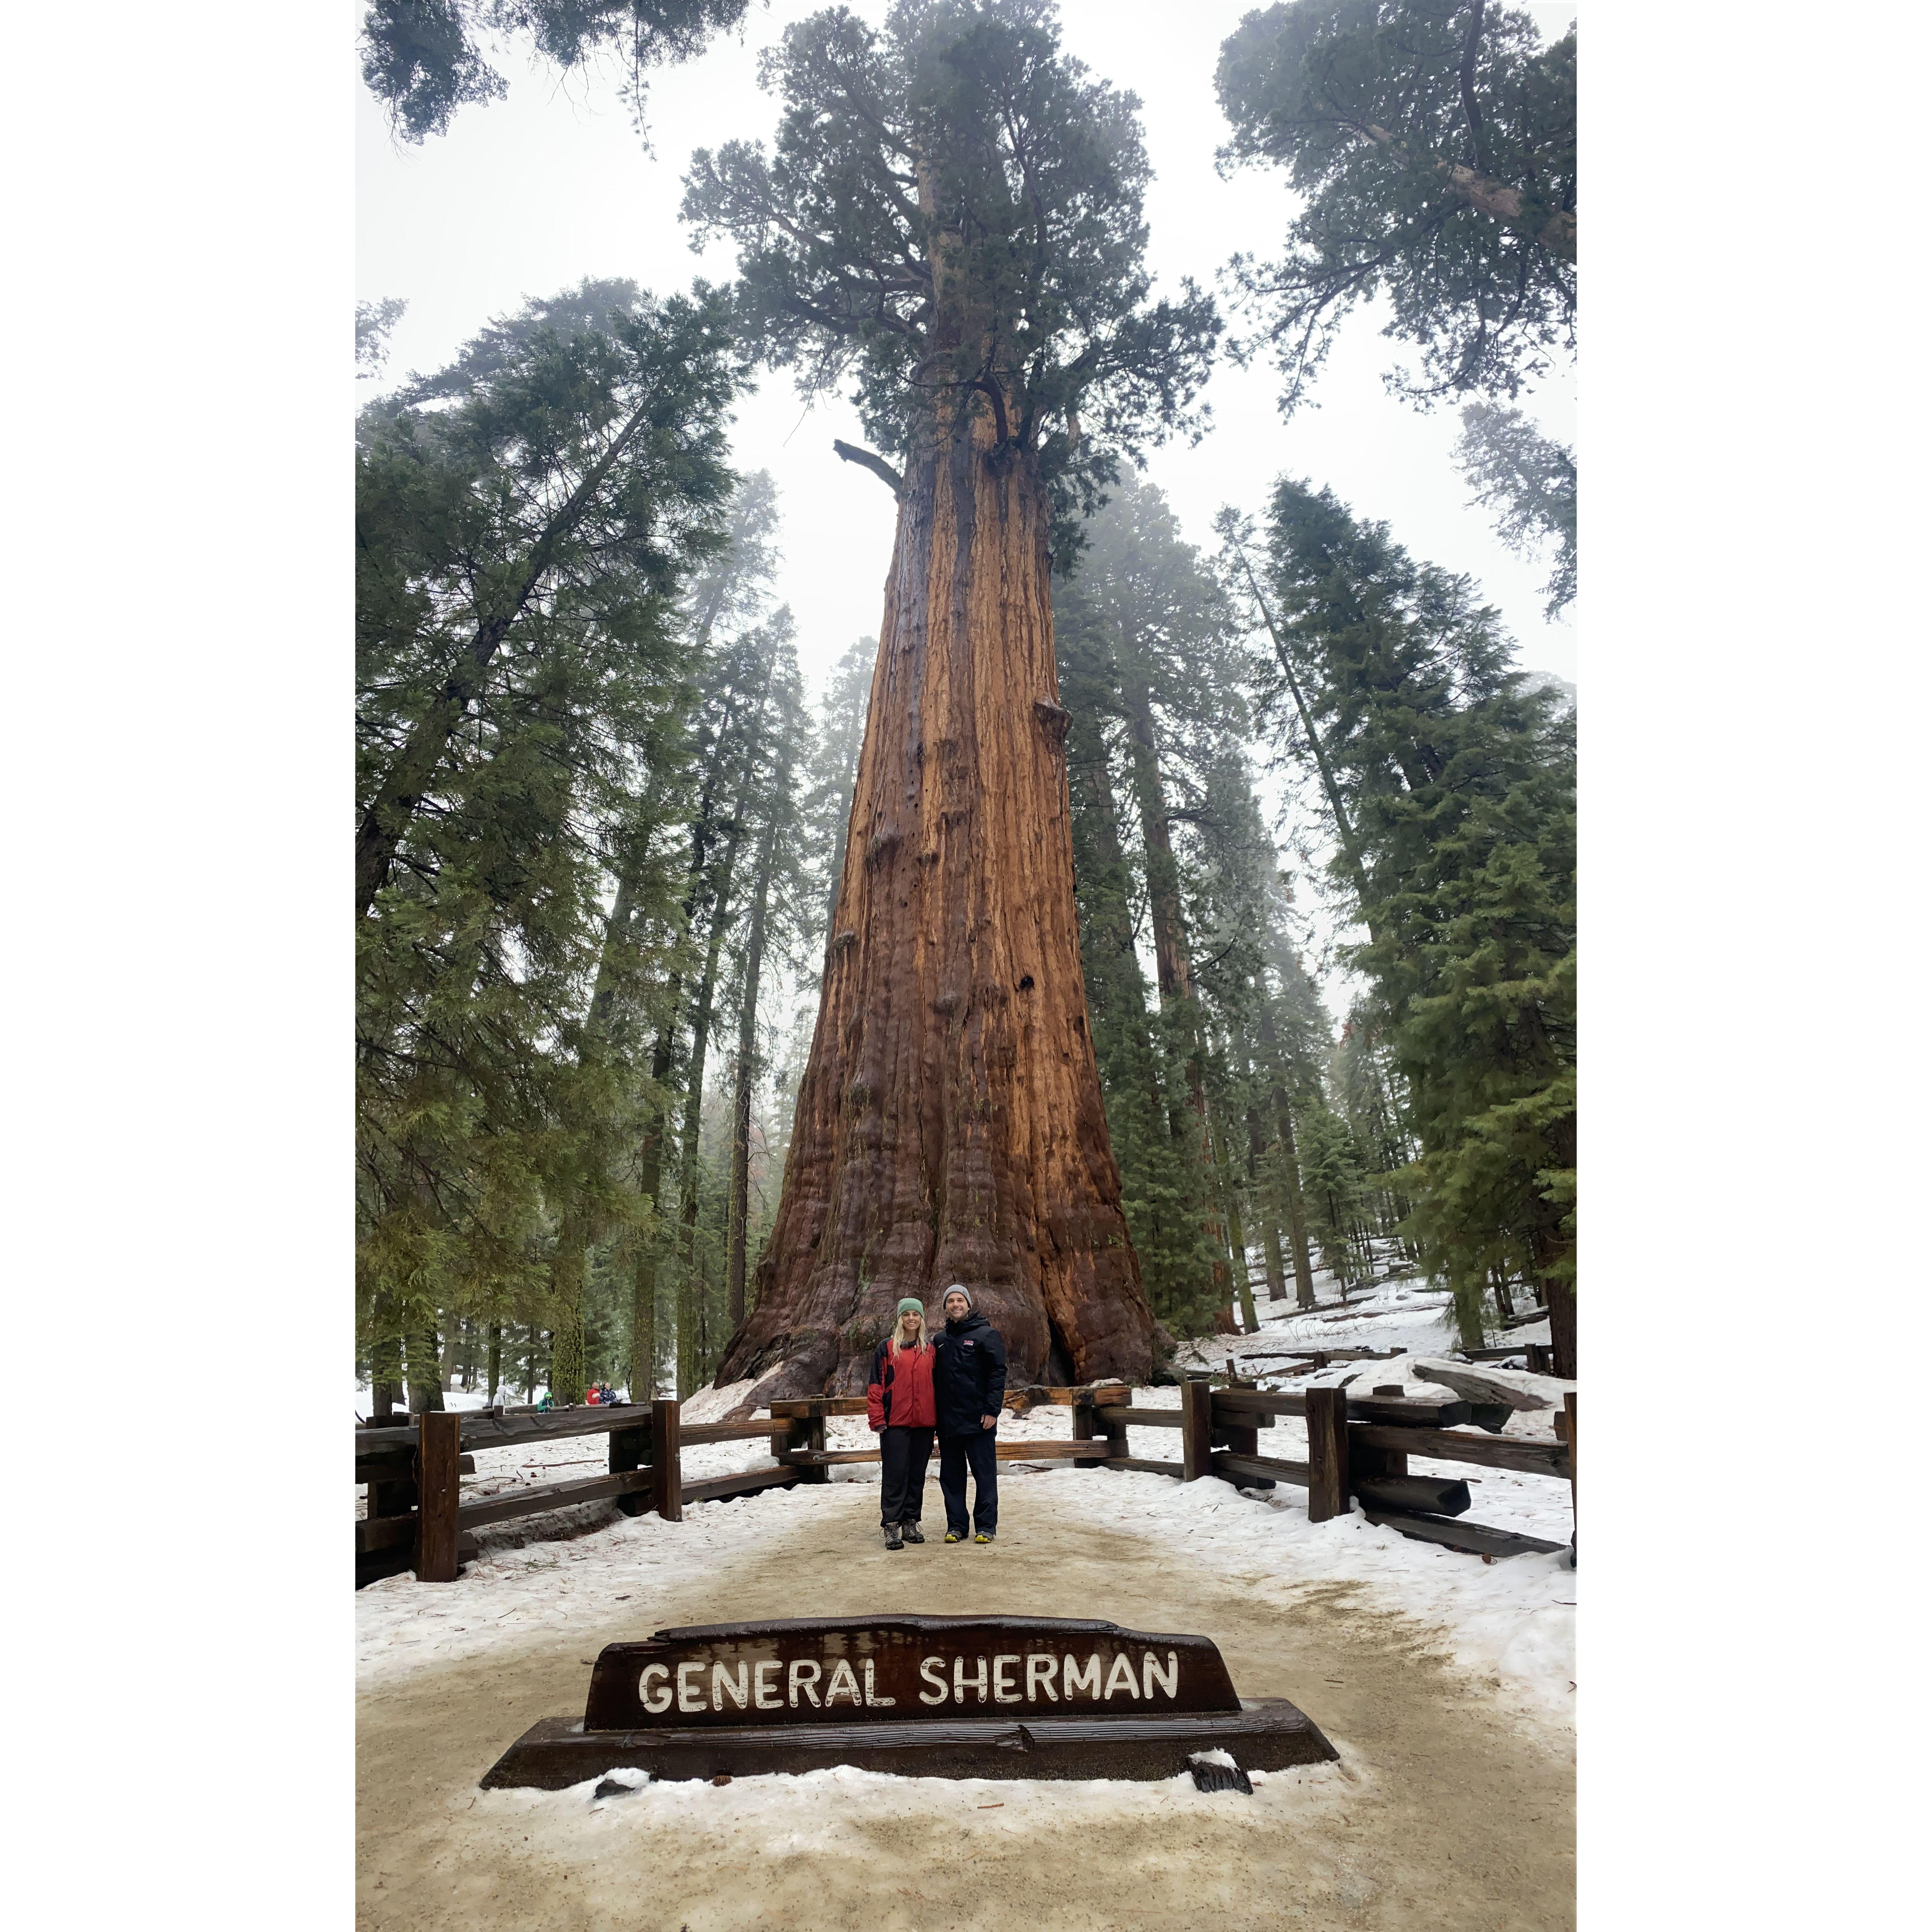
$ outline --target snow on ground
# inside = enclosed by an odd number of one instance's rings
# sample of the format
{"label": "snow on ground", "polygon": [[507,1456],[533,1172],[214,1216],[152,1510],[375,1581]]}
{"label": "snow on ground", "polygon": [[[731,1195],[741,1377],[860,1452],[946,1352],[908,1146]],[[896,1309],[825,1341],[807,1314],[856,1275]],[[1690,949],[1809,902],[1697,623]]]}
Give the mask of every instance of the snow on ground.
{"label": "snow on ground", "polygon": [[477,1532],[482,1554],[469,1562],[458,1582],[425,1591],[406,1573],[370,1584],[356,1593],[358,1676],[366,1687],[430,1664],[483,1654],[507,1636],[524,1643],[554,1631],[561,1637],[625,1602],[649,1611],[647,1599],[700,1577],[756,1542],[790,1533],[812,1511],[837,1498],[827,1486],[800,1485],[690,1506],[680,1523],[665,1523],[652,1512],[627,1518],[610,1504],[592,1504],[484,1528]]}
{"label": "snow on ground", "polygon": [[754,1858],[842,1851],[876,1856],[875,1820],[886,1816],[909,1832],[958,1832],[964,1815],[976,1836],[1021,1838],[1044,1828],[1142,1821],[1149,1826],[1212,1814],[1222,1822],[1264,1837],[1280,1831],[1291,1807],[1298,1816],[1344,1804],[1364,1774],[1327,1763],[1250,1774],[1255,1796],[1199,1792],[1186,1772],[1164,1780],[1029,1780],[913,1778],[842,1766],[810,1772],[734,1777],[724,1788],[686,1782],[652,1783],[644,1771],[617,1769],[608,1776],[629,1790],[595,1801],[596,1778],[556,1792],[514,1789],[478,1793],[477,1808],[507,1828],[513,1820],[541,1822],[551,1855],[586,1864],[616,1832],[706,1831],[730,1839],[734,1855]]}
{"label": "snow on ground", "polygon": [[[1358,1512],[1319,1526],[1307,1520],[1305,1491],[1286,1484],[1270,1492],[1052,1462],[1004,1464],[1002,1475],[1052,1484],[1041,1498],[1114,1531],[1177,1549],[1264,1592],[1352,1582],[1378,1604],[1440,1629],[1458,1663],[1496,1679],[1515,1702],[1564,1715],[1574,1707],[1576,1574],[1563,1555],[1525,1556],[1488,1564],[1372,1526]],[[758,1541],[795,1530],[806,1513],[842,1502],[837,1485],[878,1481],[875,1465],[835,1466],[830,1481],[692,1506],[679,1526],[596,1503],[484,1527],[461,1586],[425,1594],[405,1574],[358,1593],[358,1660],[366,1681],[436,1659],[483,1652],[500,1637],[580,1628],[584,1615],[684,1582]],[[1285,1377],[1289,1362],[1256,1362],[1243,1371],[1283,1389],[1346,1383],[1360,1394],[1396,1384],[1412,1396],[1450,1396],[1416,1370],[1415,1357],[1447,1356],[1455,1346],[1444,1294],[1415,1279],[1383,1282],[1348,1305],[1309,1312],[1259,1300],[1259,1334],[1200,1338],[1181,1352],[1182,1361],[1216,1368],[1281,1348],[1400,1348],[1402,1356]],[[1573,1527],[1569,1486],[1558,1480],[1411,1457],[1412,1473],[1462,1478],[1472,1491],[1469,1521],[1566,1543]],[[607,1466],[603,1438],[591,1436],[475,1452],[476,1472],[462,1481],[466,1498],[596,1473]],[[770,1464],[767,1444],[753,1442],[686,1446],[682,1468],[688,1481]],[[1072,1439],[1071,1411],[1047,1406],[1001,1420],[1003,1440]],[[688,1423],[720,1420],[752,1390],[746,1382],[695,1394],[682,1408]],[[1262,1455],[1305,1460],[1306,1434],[1300,1419],[1282,1416],[1259,1436]],[[1130,1454],[1178,1462],[1179,1430],[1138,1426],[1127,1431]],[[829,1419],[828,1448],[868,1448],[875,1443],[862,1415]],[[1547,1441],[1554,1420],[1549,1412],[1517,1412],[1502,1433]],[[1136,1388],[1136,1407],[1178,1408],[1178,1388]],[[452,1393],[450,1407],[482,1407],[482,1397]],[[1509,1342],[1547,1334],[1540,1325],[1509,1333]]]}

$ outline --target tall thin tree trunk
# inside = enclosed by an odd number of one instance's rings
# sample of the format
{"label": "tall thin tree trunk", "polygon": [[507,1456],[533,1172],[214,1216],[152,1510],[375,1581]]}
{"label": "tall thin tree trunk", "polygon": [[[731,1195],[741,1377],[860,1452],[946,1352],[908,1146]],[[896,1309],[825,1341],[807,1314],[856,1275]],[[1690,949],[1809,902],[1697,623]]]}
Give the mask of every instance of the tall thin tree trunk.
{"label": "tall thin tree trunk", "polygon": [[411,1412],[441,1412],[444,1406],[440,1354],[433,1324],[410,1330],[406,1337],[408,1377],[411,1400]]}
{"label": "tall thin tree trunk", "polygon": [[398,1312],[394,1297],[385,1291],[374,1296],[372,1312],[371,1373],[372,1414],[379,1418],[392,1414],[398,1396],[404,1394],[401,1342],[397,1332]]}
{"label": "tall thin tree trunk", "polygon": [[550,1387],[553,1401],[560,1404],[581,1403],[584,1396],[586,1371],[583,1294],[588,1249],[587,1230],[581,1215],[569,1214],[559,1233],[550,1268],[549,1304],[554,1324]]}
{"label": "tall thin tree trunk", "polygon": [[502,1333],[501,1323],[493,1321],[488,1326],[488,1406],[494,1408],[497,1404],[501,1378]]}
{"label": "tall thin tree trunk", "polygon": [[1153,1325],[1121,1207],[1087,1016],[1075,911],[1068,796],[1052,630],[1046,496],[1032,457],[1002,445],[986,415],[964,412],[910,453],[844,865],[811,1058],[800,1088],[781,1202],[753,1310],[724,1354],[720,1381],[759,1376],[756,1400],[862,1386],[872,1346],[902,1294],[929,1301],[957,1279],[1004,1336],[1014,1380],[1039,1380],[1056,1343],[1080,1381],[1151,1373]]}
{"label": "tall thin tree trunk", "polygon": [[756,858],[750,922],[746,946],[733,1110],[732,1156],[728,1226],[728,1317],[730,1333],[736,1334],[745,1321],[750,1128],[752,1096],[757,1070],[757,1015],[769,903],[776,856],[778,802],[788,790],[790,776],[788,764],[782,764],[775,778],[765,828]]}
{"label": "tall thin tree trunk", "polygon": [[1251,1101],[1246,1114],[1249,1137],[1248,1170],[1256,1213],[1259,1219],[1263,1240],[1265,1274],[1270,1302],[1286,1299],[1285,1272],[1277,1221],[1262,1186],[1262,1174],[1265,1164],[1266,1139],[1258,1107]]}
{"label": "tall thin tree trunk", "polygon": [[695,1272],[696,1228],[699,1210],[700,1146],[705,1078],[710,1032],[724,935],[729,913],[730,879],[740,836],[734,827],[721,862],[704,970],[693,1001],[680,1150],[680,1199],[676,1282],[677,1392],[680,1401],[694,1391],[698,1378],[698,1286]]}
{"label": "tall thin tree trunk", "polygon": [[1160,749],[1150,689],[1123,652],[1121,686],[1134,787],[1145,851],[1149,914],[1154,937],[1157,982],[1163,1016],[1178,1028],[1186,1046],[1186,1066],[1190,1104],[1197,1118],[1196,1131],[1206,1237],[1210,1255],[1216,1256],[1214,1288],[1217,1304],[1226,1298],[1228,1282],[1219,1259],[1227,1240],[1217,1205],[1214,1138],[1204,1082],[1201,1019],[1192,987],[1177,862],[1173,855]]}
{"label": "tall thin tree trunk", "polygon": [[1274,1113],[1289,1213],[1290,1257],[1296,1282],[1296,1299],[1298,1307],[1310,1308],[1316,1305],[1307,1219],[1294,1136],[1292,1112],[1283,1076],[1278,1038],[1271,1010],[1264,998],[1258,1009],[1258,1030],[1272,1073],[1270,1100]]}
{"label": "tall thin tree trunk", "polygon": [[1240,1198],[1233,1168],[1224,1142],[1217,1127],[1215,1150],[1218,1169],[1226,1178],[1226,1221],[1228,1233],[1230,1260],[1244,1330],[1252,1334],[1259,1328],[1253,1299]]}

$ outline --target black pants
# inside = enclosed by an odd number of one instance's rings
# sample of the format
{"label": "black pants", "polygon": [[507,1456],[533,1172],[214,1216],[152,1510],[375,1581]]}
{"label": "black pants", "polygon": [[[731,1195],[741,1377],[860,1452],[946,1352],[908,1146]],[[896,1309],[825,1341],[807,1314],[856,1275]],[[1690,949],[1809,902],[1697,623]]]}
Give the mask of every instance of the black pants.
{"label": "black pants", "polygon": [[965,1534],[968,1525],[965,1484],[969,1466],[975,1481],[972,1527],[989,1535],[996,1533],[998,1510],[997,1484],[996,1430],[982,1429],[968,1436],[941,1438],[940,1480],[949,1529]]}
{"label": "black pants", "polygon": [[882,1472],[881,1524],[920,1522],[924,1483],[934,1438],[932,1427],[886,1426],[880,1432]]}

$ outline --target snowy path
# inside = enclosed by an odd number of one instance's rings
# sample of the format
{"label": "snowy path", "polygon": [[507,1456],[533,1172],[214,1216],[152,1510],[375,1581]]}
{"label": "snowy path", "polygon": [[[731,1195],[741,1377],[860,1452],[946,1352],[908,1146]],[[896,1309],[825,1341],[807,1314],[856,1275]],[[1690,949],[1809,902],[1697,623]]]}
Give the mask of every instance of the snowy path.
{"label": "snowy path", "polygon": [[[1442,1633],[1394,1612],[1372,1585],[1284,1568],[1234,1521],[1288,1519],[1252,1499],[1114,1472],[1014,1473],[1003,1485],[1000,1543],[886,1552],[875,1538],[876,1491],[840,1482],[695,1510],[682,1526],[644,1516],[543,1552],[506,1552],[457,1585],[431,1588],[399,1578],[365,1592],[358,1746],[361,1924],[372,1932],[414,1928],[731,1928],[760,1925],[934,1932],[1033,1922],[1078,1931],[1173,1925],[1364,1927],[1402,1932],[1553,1932],[1572,1923],[1571,1762],[1566,1729],[1528,1702],[1506,1710],[1495,1678],[1453,1662]],[[1105,1616],[1127,1625],[1212,1634],[1244,1694],[1290,1696],[1328,1731],[1342,1762],[1258,1781],[1254,1798],[1197,1794],[1186,1780],[1150,1786],[898,1780],[845,1772],[740,1780],[728,1788],[669,1784],[593,1806],[584,1786],[566,1793],[479,1792],[475,1780],[508,1741],[537,1718],[578,1708],[598,1647],[676,1622],[896,1611]]]}

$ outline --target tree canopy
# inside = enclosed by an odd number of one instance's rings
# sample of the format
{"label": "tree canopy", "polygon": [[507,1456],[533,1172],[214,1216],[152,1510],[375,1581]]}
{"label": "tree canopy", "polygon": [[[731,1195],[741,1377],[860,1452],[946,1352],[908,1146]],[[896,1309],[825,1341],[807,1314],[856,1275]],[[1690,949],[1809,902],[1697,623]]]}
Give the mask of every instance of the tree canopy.
{"label": "tree canopy", "polygon": [[632,111],[640,132],[649,70],[683,61],[701,52],[717,33],[737,26],[747,10],[748,0],[373,0],[364,19],[363,79],[388,109],[394,132],[413,144],[446,133],[458,107],[503,98],[508,85],[485,55],[492,34],[527,42],[536,53],[561,69],[585,68],[601,56],[613,56],[624,64]]}
{"label": "tree canopy", "polygon": [[1152,434],[1198,426],[1190,410],[1220,326],[1210,300],[1190,284],[1176,300],[1154,299],[1145,263],[1142,197],[1149,174],[1133,96],[1114,89],[1061,50],[1051,0],[898,0],[880,29],[842,8],[793,24],[761,61],[760,84],[781,95],[784,108],[772,150],[740,141],[694,154],[683,209],[699,245],[723,232],[740,247],[741,323],[772,364],[792,369],[807,392],[853,382],[868,434],[886,450],[904,452],[929,430],[938,408],[967,403],[995,412],[999,452],[1024,454],[1064,490],[1086,498]]}
{"label": "tree canopy", "polygon": [[1545,48],[1528,14],[1479,0],[1288,0],[1246,16],[1223,46],[1216,83],[1233,134],[1223,159],[1282,166],[1301,200],[1278,260],[1237,256],[1234,276],[1284,374],[1283,410],[1301,404],[1350,310],[1380,292],[1393,312],[1384,332],[1419,351],[1420,371],[1394,370],[1388,380],[1399,394],[1424,403],[1449,394],[1514,395],[1545,370],[1552,347],[1574,348],[1576,238],[1576,30]]}

